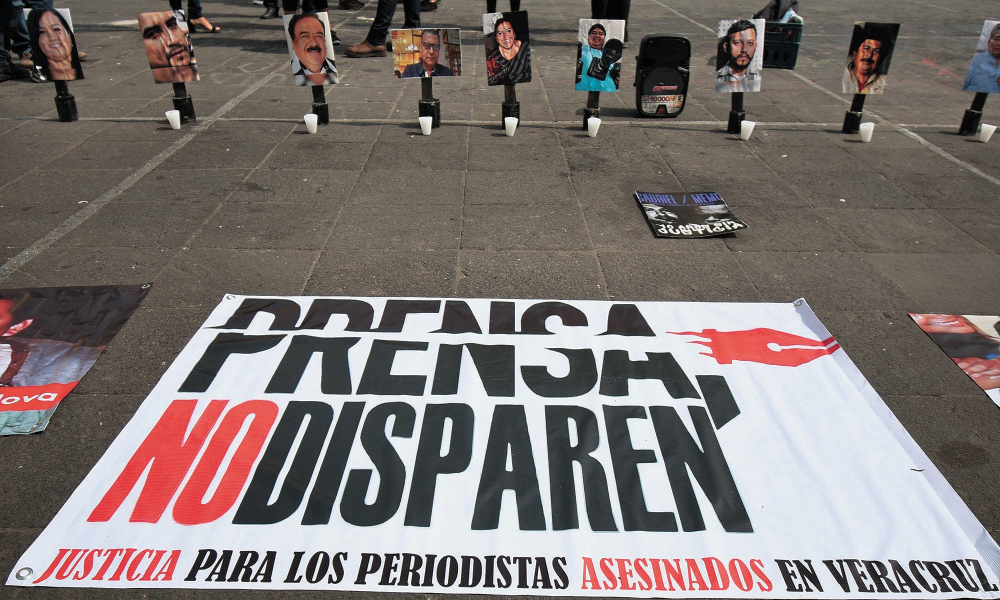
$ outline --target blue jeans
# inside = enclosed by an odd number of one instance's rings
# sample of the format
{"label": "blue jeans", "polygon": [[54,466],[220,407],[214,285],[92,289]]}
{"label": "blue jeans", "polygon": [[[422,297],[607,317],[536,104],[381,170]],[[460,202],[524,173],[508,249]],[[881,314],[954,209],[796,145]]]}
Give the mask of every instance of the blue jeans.
{"label": "blue jeans", "polygon": [[[187,10],[185,14],[186,20],[189,22],[195,19],[200,19],[202,16],[202,11],[201,0],[187,0]],[[182,0],[169,0],[169,4],[172,10],[182,10]]]}
{"label": "blue jeans", "polygon": [[24,4],[22,0],[11,0],[13,12],[10,21],[10,50],[22,55],[30,51],[30,42],[24,15]]}
{"label": "blue jeans", "polygon": [[[376,46],[385,45],[386,40],[396,8],[397,0],[378,0],[375,17],[366,39],[369,44]],[[420,0],[404,0],[404,13],[405,19],[403,29],[409,29],[420,28]]]}

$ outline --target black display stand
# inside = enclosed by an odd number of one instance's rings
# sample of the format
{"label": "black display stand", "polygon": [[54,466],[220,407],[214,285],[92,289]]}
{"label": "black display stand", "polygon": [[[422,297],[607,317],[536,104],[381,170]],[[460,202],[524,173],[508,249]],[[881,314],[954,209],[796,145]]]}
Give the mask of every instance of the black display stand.
{"label": "black display stand", "polygon": [[599,105],[600,95],[600,91],[590,91],[588,94],[587,103],[583,115],[583,129],[588,131],[588,121],[591,117],[600,118],[600,109]]}
{"label": "black display stand", "polygon": [[520,120],[520,103],[517,101],[516,96],[515,84],[504,84],[504,94],[505,98],[502,107],[502,114],[501,125],[505,128],[505,118],[509,117],[513,117]]}
{"label": "black display stand", "polygon": [[731,102],[731,110],[729,115],[727,132],[737,134],[741,133],[741,122],[745,120],[746,114],[744,108],[744,92],[733,92]]}
{"label": "black display stand", "polygon": [[187,94],[185,83],[182,82],[178,83],[173,83],[173,89],[174,95],[172,99],[174,108],[180,112],[181,123],[197,120],[191,96]]}
{"label": "black display stand", "polygon": [[421,79],[422,98],[419,102],[419,116],[432,116],[432,128],[436,128],[440,127],[440,100],[433,98],[432,77],[425,77]]}
{"label": "black display stand", "polygon": [[866,95],[862,94],[855,94],[852,103],[850,110],[846,112],[842,132],[846,134],[858,134]]}
{"label": "black display stand", "polygon": [[960,126],[959,135],[972,135],[976,134],[979,128],[982,117],[982,113],[988,94],[984,92],[977,92],[974,97],[971,107],[965,111],[963,119]]}
{"label": "black display stand", "polygon": [[329,109],[325,99],[324,85],[311,85],[313,98],[312,109],[312,114],[316,114],[318,118],[317,123],[321,125],[325,125],[329,124]]}
{"label": "black display stand", "polygon": [[78,110],[75,102],[75,98],[69,91],[66,81],[54,81],[56,91],[55,102],[59,121],[64,122],[71,122],[79,119]]}

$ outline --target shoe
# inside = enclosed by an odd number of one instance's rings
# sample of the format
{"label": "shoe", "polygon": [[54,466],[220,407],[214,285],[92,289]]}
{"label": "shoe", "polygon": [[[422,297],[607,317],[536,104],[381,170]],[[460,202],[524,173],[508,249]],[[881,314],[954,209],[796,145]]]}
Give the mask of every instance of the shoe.
{"label": "shoe", "polygon": [[344,10],[353,11],[361,10],[366,5],[359,0],[341,0],[338,5],[340,9]]}
{"label": "shoe", "polygon": [[252,0],[252,3],[258,5],[263,5],[263,0]]}
{"label": "shoe", "polygon": [[391,40],[387,40],[386,45],[387,51],[390,52],[392,51],[392,44]]}
{"label": "shoe", "polygon": [[420,8],[421,12],[427,12],[436,10],[438,7],[438,1],[423,0],[420,4]]}
{"label": "shoe", "polygon": [[0,82],[17,79],[23,79],[31,77],[32,71],[18,64],[7,62],[9,63],[0,64]]}
{"label": "shoe", "polygon": [[[203,17],[197,21],[192,19],[189,23],[195,31],[205,33],[217,33],[221,31],[221,27],[212,25]],[[208,25],[203,24],[208,22]]]}
{"label": "shoe", "polygon": [[347,48],[345,52],[348,57],[358,58],[369,57],[382,57],[386,55],[387,49],[385,45],[373,45],[366,40],[356,46]]}
{"label": "shoe", "polygon": [[81,62],[85,61],[87,57],[86,53],[81,51],[78,51],[78,57],[80,61]]}
{"label": "shoe", "polygon": [[335,31],[330,31],[331,37],[331,41],[333,46],[338,46],[342,43],[340,39]]}
{"label": "shoe", "polygon": [[20,54],[19,66],[30,69],[34,69],[34,64],[32,58],[32,53],[29,51]]}
{"label": "shoe", "polygon": [[278,9],[273,7],[268,7],[265,11],[260,17],[260,19],[273,19],[279,17]]}

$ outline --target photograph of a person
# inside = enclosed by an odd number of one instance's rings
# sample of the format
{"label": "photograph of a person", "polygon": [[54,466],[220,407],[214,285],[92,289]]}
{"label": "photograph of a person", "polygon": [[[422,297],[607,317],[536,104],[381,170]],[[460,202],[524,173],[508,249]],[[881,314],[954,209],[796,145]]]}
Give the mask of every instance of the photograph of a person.
{"label": "photograph of a person", "polygon": [[997,403],[1000,404],[1000,317],[980,315],[921,314],[910,313],[911,317],[922,330],[982,389]]}
{"label": "photograph of a person", "polygon": [[32,51],[32,60],[44,79],[54,81],[70,81],[84,78],[74,34],[71,27],[68,9],[49,9],[33,9],[28,13],[27,22],[30,44]]}
{"label": "photograph of a person", "polygon": [[579,23],[577,60],[575,89],[579,91],[617,91],[620,83],[621,61],[623,53],[623,43],[625,28],[625,20],[605,20],[581,19]]}
{"label": "photograph of a person", "polygon": [[461,49],[460,32],[459,28],[439,29],[424,28],[426,29],[400,29],[391,31],[394,73],[397,78],[411,78],[461,75]]}
{"label": "photograph of a person", "polygon": [[962,87],[962,91],[968,91],[990,93],[1000,93],[1000,21],[986,20],[983,25],[982,31],[974,54]]}
{"label": "photograph of a person", "polygon": [[490,86],[531,82],[531,71],[528,18],[526,10],[502,13],[488,13],[483,15],[484,44],[486,55],[487,80]]}
{"label": "photograph of a person", "polygon": [[858,22],[855,23],[847,61],[842,79],[842,92],[853,94],[883,94],[891,59],[900,24],[892,23],[878,23]]}
{"label": "photograph of a person", "polygon": [[763,67],[764,19],[741,19],[739,20],[720,20],[718,28],[718,46],[716,64],[716,93],[735,92],[758,92],[761,88],[761,75]]}
{"label": "photograph of a person", "polygon": [[311,85],[336,84],[339,80],[334,57],[334,51],[327,12],[285,15],[284,22],[286,34],[286,41],[291,59],[291,65],[295,84],[300,86]]}
{"label": "photograph of a person", "polygon": [[147,57],[156,83],[179,83],[197,81],[199,77],[196,62],[187,24],[181,11],[160,11],[138,14],[137,18]]}
{"label": "photograph of a person", "polygon": [[[105,347],[130,317],[148,291],[137,285],[64,288],[29,288],[0,290],[0,394],[20,395],[16,388],[30,388],[34,397],[41,400],[69,392],[96,361]],[[0,435],[28,434],[43,431],[56,407],[5,402],[0,408]]]}

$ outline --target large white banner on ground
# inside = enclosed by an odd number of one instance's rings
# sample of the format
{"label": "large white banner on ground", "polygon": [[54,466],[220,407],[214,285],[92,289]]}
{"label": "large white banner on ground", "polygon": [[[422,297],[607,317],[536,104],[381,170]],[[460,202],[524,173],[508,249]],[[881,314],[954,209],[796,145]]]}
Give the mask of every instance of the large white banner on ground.
{"label": "large white banner on ground", "polygon": [[101,460],[11,572],[7,585],[35,586],[293,589],[513,595],[766,598],[809,597],[1000,597],[1000,549],[890,412],[806,304],[735,304],[462,299],[417,299],[227,296],[184,349]]}

